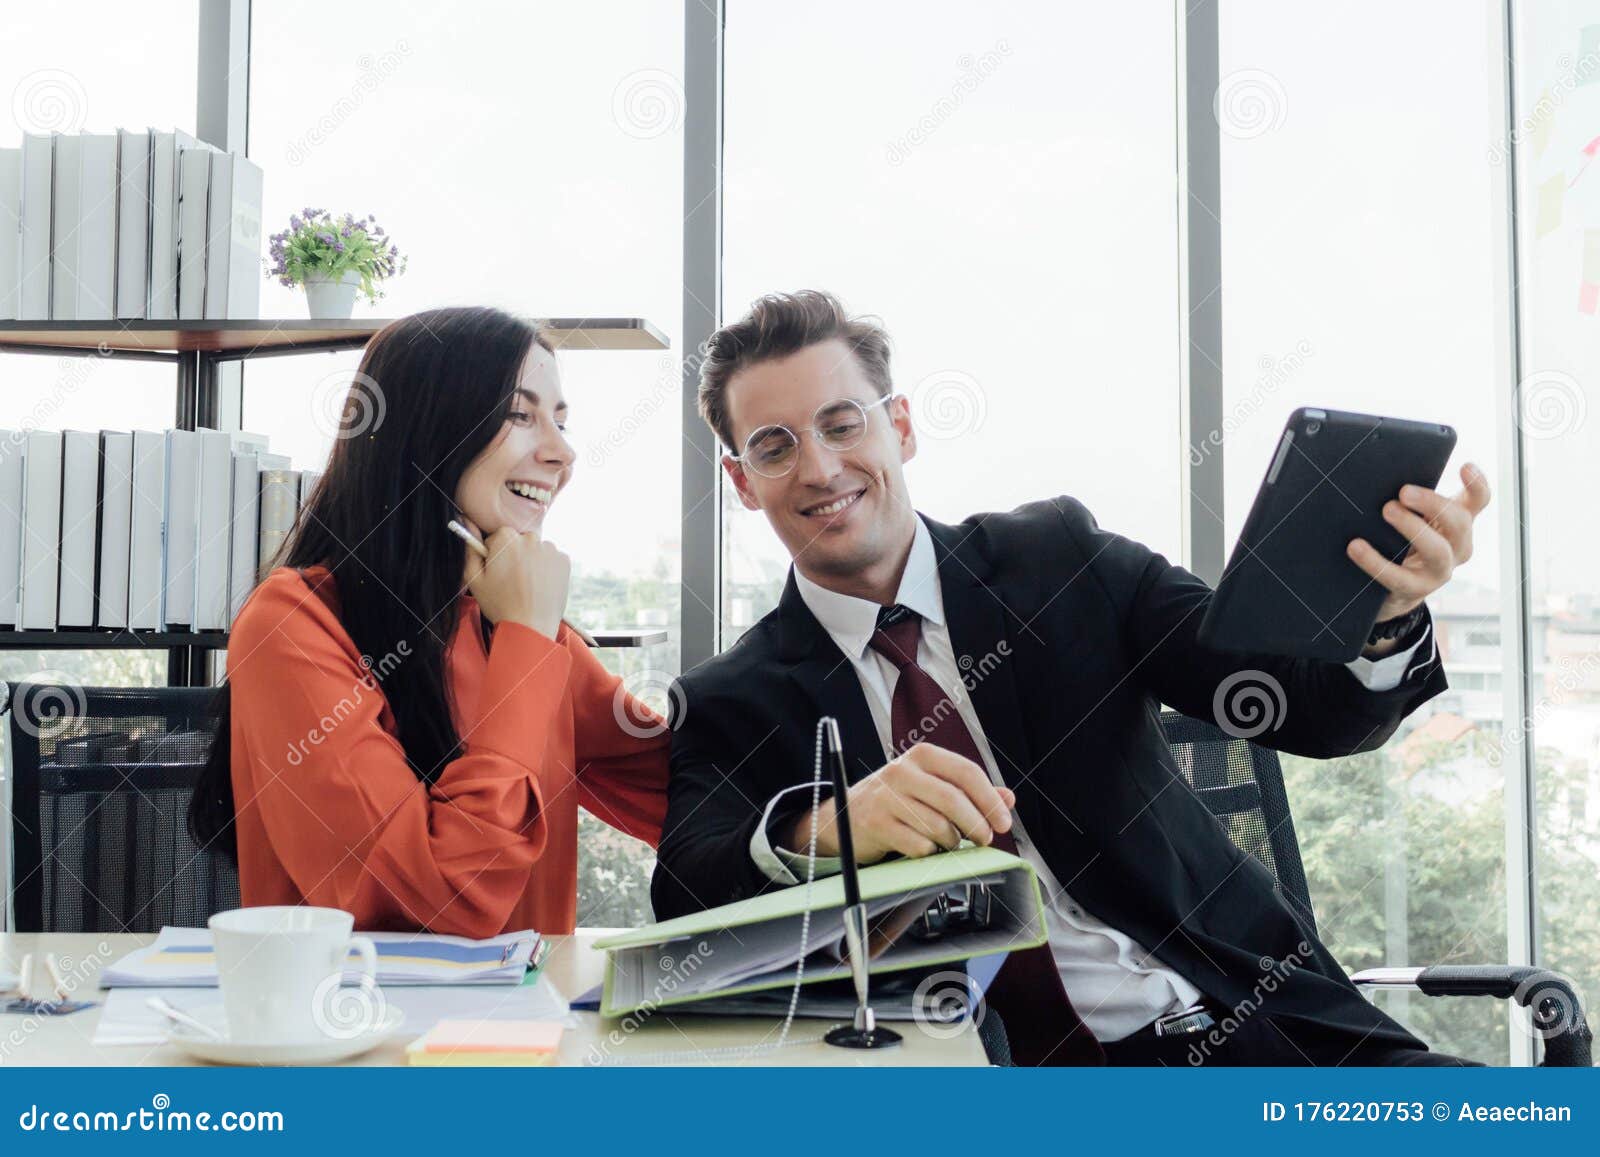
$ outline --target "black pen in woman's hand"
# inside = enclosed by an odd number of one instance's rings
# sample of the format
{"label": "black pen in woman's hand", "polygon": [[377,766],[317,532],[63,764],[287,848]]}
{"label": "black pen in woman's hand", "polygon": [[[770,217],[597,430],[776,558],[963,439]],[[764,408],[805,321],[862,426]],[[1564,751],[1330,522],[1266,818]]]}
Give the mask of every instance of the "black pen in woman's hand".
{"label": "black pen in woman's hand", "polygon": [[[451,519],[447,521],[447,529],[462,540],[481,557],[488,558],[488,552],[486,546],[458,520]],[[581,627],[563,618],[562,622],[588,646],[595,649],[598,645],[594,637]]]}

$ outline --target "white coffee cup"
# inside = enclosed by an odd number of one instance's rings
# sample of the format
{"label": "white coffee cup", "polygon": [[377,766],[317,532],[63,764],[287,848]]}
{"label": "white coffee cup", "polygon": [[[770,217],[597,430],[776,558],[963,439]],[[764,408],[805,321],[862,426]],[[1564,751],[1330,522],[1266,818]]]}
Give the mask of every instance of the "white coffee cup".
{"label": "white coffee cup", "polygon": [[377,955],[372,939],[352,935],[354,916],[339,909],[297,906],[242,908],[219,913],[209,918],[229,1036],[234,1041],[269,1043],[311,1041],[330,1038],[348,1039],[368,1027],[351,1021],[338,990],[350,951],[360,954],[363,974],[361,995],[369,997],[376,991]]}

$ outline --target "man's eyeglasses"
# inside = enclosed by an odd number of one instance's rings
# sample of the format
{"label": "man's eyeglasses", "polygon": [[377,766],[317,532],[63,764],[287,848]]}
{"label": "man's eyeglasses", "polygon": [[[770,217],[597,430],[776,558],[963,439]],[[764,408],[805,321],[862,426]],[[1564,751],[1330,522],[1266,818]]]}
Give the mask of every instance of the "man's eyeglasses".
{"label": "man's eyeglasses", "polygon": [[815,413],[812,424],[797,432],[783,425],[768,425],[755,430],[746,441],[743,453],[732,459],[766,478],[779,478],[792,471],[799,457],[799,436],[808,432],[823,446],[834,451],[848,450],[859,444],[865,435],[869,413],[897,396],[891,393],[865,405],[850,398],[823,404]]}

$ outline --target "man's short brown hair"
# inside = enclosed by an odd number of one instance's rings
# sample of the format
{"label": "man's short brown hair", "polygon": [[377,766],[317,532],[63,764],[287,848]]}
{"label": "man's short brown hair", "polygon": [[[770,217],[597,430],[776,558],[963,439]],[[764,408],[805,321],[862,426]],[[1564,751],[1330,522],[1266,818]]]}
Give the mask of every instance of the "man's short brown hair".
{"label": "man's short brown hair", "polygon": [[837,298],[823,291],[804,290],[793,293],[766,295],[756,300],[744,317],[717,330],[708,341],[700,373],[698,404],[701,416],[733,454],[738,455],[726,402],[726,389],[734,374],[754,364],[783,357],[824,341],[838,339],[850,346],[863,370],[881,396],[892,392],[889,337],[875,318],[851,317]]}

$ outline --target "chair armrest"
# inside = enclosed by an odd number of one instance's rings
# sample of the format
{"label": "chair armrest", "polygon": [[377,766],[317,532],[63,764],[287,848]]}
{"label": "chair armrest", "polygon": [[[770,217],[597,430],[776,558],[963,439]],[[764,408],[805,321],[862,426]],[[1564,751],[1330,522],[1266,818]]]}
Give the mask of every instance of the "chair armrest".
{"label": "chair armrest", "polygon": [[1533,1028],[1545,1042],[1544,1066],[1591,1066],[1592,1034],[1587,1024],[1578,991],[1570,979],[1558,973],[1533,966],[1491,965],[1437,965],[1425,968],[1375,968],[1356,973],[1350,978],[1360,989],[1413,988],[1429,996],[1486,996],[1511,1000],[1529,1010]]}
{"label": "chair armrest", "polygon": [[1425,969],[1418,967],[1381,967],[1359,971],[1351,975],[1351,979],[1359,988],[1392,988],[1414,990],[1418,988],[1418,980]]}

